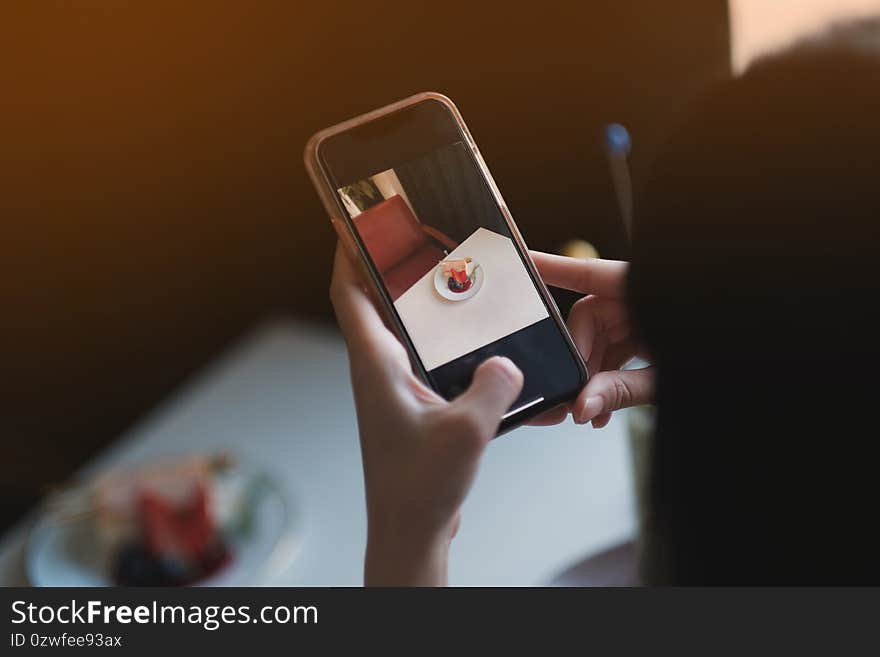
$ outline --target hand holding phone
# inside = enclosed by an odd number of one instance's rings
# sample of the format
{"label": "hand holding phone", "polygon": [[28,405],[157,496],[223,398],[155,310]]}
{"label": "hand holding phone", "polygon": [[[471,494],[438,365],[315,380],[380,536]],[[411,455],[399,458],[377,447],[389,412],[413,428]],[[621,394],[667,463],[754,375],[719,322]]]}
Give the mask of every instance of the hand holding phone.
{"label": "hand holding phone", "polygon": [[471,486],[483,450],[494,435],[504,413],[521,392],[522,374],[509,360],[495,357],[478,366],[469,388],[452,402],[446,401],[413,375],[407,352],[385,325],[363,288],[360,275],[344,249],[337,248],[330,296],[348,346],[364,465],[368,520],[368,542],[365,569],[365,584],[400,585],[445,585],[447,550],[459,524],[459,508]]}
{"label": "hand holding phone", "polygon": [[[575,302],[568,317],[568,324],[572,337],[592,376],[573,402],[570,409],[575,422],[579,424],[590,422],[594,428],[602,428],[609,422],[614,411],[633,406],[654,403],[654,368],[622,369],[635,358],[650,360],[634,334],[627,309],[624,290],[628,263],[620,261],[572,258],[532,251],[533,259],[543,280],[549,285],[583,294],[582,298]],[[540,418],[543,424],[553,424],[564,419],[565,413],[551,411]]]}

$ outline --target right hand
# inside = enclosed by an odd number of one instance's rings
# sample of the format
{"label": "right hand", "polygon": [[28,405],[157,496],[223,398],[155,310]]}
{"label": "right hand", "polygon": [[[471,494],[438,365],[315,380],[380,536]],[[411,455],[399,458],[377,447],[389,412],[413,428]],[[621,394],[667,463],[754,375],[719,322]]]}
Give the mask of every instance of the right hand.
{"label": "right hand", "polygon": [[624,298],[624,291],[628,262],[594,259],[585,260],[532,251],[531,255],[540,274],[546,284],[585,294],[572,307],[567,324],[575,344],[586,362],[590,377],[589,381],[570,406],[552,410],[540,417],[534,424],[554,424],[562,421],[570,410],[576,423],[581,424],[591,422],[594,428],[604,427],[610,420],[613,412],[628,407],[652,403],[654,398],[654,367],[635,370],[619,369],[637,355],[647,359],[641,346],[635,341]]}

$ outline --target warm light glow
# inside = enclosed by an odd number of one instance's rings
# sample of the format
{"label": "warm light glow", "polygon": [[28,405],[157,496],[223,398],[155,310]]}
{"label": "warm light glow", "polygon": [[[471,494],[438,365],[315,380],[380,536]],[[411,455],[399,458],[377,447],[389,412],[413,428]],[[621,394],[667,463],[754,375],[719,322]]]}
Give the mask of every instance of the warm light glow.
{"label": "warm light glow", "polygon": [[732,64],[734,73],[740,73],[758,56],[777,50],[810,33],[819,31],[835,22],[871,16],[880,14],[880,0],[730,0],[730,13]]}

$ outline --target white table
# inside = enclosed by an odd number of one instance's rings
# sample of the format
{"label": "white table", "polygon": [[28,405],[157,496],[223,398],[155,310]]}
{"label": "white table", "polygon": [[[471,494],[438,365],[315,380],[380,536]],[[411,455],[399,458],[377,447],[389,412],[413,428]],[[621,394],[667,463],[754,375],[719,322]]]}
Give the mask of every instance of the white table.
{"label": "white table", "polygon": [[[194,379],[86,468],[87,474],[120,463],[132,463],[160,456],[229,447],[265,465],[272,473],[284,479],[305,512],[305,528],[300,556],[273,585],[359,585],[362,580],[362,557],[365,539],[364,499],[358,441],[343,344],[335,332],[292,322],[279,322],[261,327]],[[488,449],[479,477],[463,509],[463,528],[453,544],[449,582],[456,585],[527,585],[544,583],[582,557],[633,536],[635,524],[628,446],[624,433],[625,417],[598,431],[568,423],[554,428],[522,428],[493,442]],[[30,520],[26,520],[0,540],[0,585],[26,584],[23,568],[23,548]]]}

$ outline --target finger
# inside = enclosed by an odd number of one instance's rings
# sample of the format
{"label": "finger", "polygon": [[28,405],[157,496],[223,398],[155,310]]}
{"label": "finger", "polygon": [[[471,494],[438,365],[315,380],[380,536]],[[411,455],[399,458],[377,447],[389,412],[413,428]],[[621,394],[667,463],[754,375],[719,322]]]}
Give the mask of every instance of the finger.
{"label": "finger", "polygon": [[628,263],[621,261],[594,259],[586,260],[532,251],[530,253],[542,278],[546,284],[586,294],[593,294],[615,298],[623,298],[624,286]]}
{"label": "finger", "polygon": [[615,342],[625,339],[629,334],[630,330],[626,308],[620,300],[591,295],[580,298],[573,304],[569,314],[569,319],[581,315],[590,317],[595,324],[597,329],[606,334],[611,342]]}
{"label": "finger", "polygon": [[363,287],[361,277],[341,243],[337,242],[330,291],[331,300],[341,329],[347,340],[368,342],[384,326],[377,312]]}
{"label": "finger", "polygon": [[330,295],[340,328],[349,347],[350,357],[353,362],[365,359],[388,358],[389,353],[393,352],[393,357],[399,360],[402,347],[396,338],[386,327],[364,288],[358,272],[342,245],[338,243],[335,256]]}
{"label": "finger", "polygon": [[458,533],[460,529],[461,523],[461,511],[459,510],[455,515],[454,520],[453,518],[450,534],[450,540],[455,538]]}
{"label": "finger", "polygon": [[567,320],[567,325],[577,348],[587,363],[590,372],[597,372],[603,369],[604,350],[607,345],[625,339],[630,333],[623,304],[618,301],[591,295],[578,300],[572,307]]}
{"label": "finger", "polygon": [[451,403],[452,413],[462,419],[470,426],[476,428],[480,437],[487,441],[495,434],[504,414],[518,397],[523,385],[523,374],[510,359],[502,357],[493,357],[484,362],[476,369],[470,387]]}
{"label": "finger", "polygon": [[565,420],[568,415],[570,408],[568,404],[564,404],[544,412],[528,421],[525,425],[532,426],[551,426],[559,424]]}
{"label": "finger", "polygon": [[637,355],[638,348],[633,340],[628,339],[626,340],[609,345],[603,356],[602,362],[598,371],[609,370],[619,370]]}
{"label": "finger", "polygon": [[576,423],[583,424],[602,414],[637,405],[652,403],[654,391],[654,371],[653,367],[634,370],[620,370],[600,372],[591,378],[585,387],[579,394],[573,405],[573,415]]}
{"label": "finger", "polygon": [[604,413],[592,419],[592,427],[595,429],[600,429],[605,427],[610,421],[612,417],[612,413]]}

